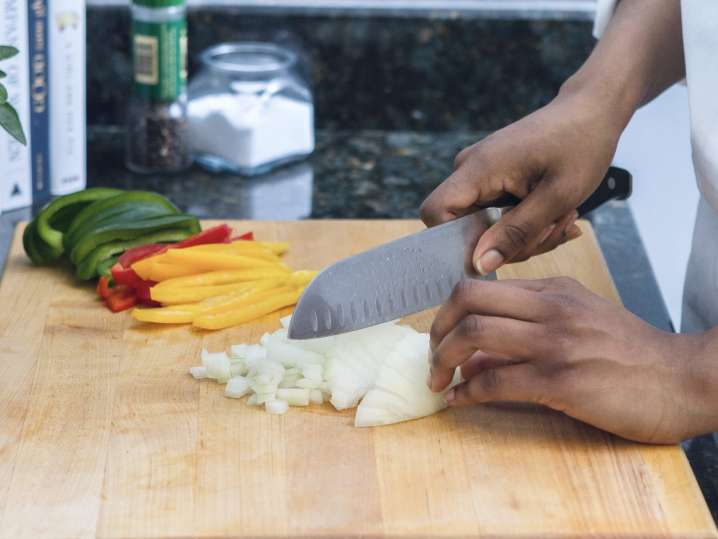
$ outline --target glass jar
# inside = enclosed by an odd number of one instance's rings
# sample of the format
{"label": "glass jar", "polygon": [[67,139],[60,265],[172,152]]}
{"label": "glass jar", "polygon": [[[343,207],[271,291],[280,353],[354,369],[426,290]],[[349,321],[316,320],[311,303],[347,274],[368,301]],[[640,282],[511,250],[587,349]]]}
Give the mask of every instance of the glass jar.
{"label": "glass jar", "polygon": [[134,78],[128,113],[127,148],[126,163],[131,170],[142,173],[171,173],[186,169],[191,163],[188,139],[186,82],[187,78],[187,37],[185,0],[132,0],[132,43]]}
{"label": "glass jar", "polygon": [[245,42],[220,44],[207,50],[201,56],[202,68],[189,84],[189,132],[190,144],[195,161],[212,171],[226,171],[249,176],[260,174],[280,165],[304,158],[314,150],[314,112],[311,92],[307,84],[297,73],[297,56],[293,51],[272,43]]}

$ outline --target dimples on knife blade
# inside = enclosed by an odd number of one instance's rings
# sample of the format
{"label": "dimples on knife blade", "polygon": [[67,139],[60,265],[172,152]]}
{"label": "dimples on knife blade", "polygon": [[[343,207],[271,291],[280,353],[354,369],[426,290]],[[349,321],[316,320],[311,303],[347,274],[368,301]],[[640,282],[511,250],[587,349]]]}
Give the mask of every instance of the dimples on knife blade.
{"label": "dimples on knife blade", "polygon": [[302,339],[329,336],[363,328],[399,318],[443,303],[449,296],[456,283],[465,276],[477,277],[472,264],[473,250],[479,238],[496,218],[491,210],[482,210],[447,223],[394,241],[340,261],[322,271],[305,290],[293,314],[289,332],[290,338]]}

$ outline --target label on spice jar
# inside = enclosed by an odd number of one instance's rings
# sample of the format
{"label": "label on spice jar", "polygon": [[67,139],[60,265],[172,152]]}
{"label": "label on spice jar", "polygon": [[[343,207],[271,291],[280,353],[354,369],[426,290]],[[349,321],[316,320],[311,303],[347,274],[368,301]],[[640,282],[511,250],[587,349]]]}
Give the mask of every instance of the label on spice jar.
{"label": "label on spice jar", "polygon": [[133,48],[134,80],[135,91],[154,101],[172,101],[185,91],[187,76],[187,33],[185,20],[179,20],[155,23],[134,20],[132,24]]}

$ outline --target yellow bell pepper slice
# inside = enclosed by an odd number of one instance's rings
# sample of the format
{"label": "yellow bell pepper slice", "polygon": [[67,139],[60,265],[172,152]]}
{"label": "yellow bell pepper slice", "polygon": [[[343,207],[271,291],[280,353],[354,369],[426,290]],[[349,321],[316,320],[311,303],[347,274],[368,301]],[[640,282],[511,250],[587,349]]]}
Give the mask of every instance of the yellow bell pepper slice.
{"label": "yellow bell pepper slice", "polygon": [[170,307],[152,308],[136,308],[132,310],[131,314],[133,318],[139,321],[164,324],[187,324],[192,322],[196,315],[196,307],[193,305],[175,305]]}
{"label": "yellow bell pepper slice", "polygon": [[217,313],[235,309],[253,303],[277,292],[290,290],[293,288],[285,286],[286,278],[281,279],[268,279],[257,283],[250,288],[236,291],[220,296],[212,297],[202,301],[197,304],[197,312],[203,314]]}
{"label": "yellow bell pepper slice", "polygon": [[300,270],[298,271],[294,271],[289,277],[289,284],[292,286],[301,287],[305,287],[315,278],[319,271],[307,270]]}
{"label": "yellow bell pepper slice", "polygon": [[[253,243],[256,243],[278,255],[282,255],[287,251],[289,247],[289,243],[285,242],[274,242],[256,241]],[[242,240],[237,240],[239,241],[232,242],[232,246],[238,243]]]}
{"label": "yellow bell pepper slice", "polygon": [[168,251],[162,256],[166,256],[168,261],[193,267],[199,270],[209,271],[226,269],[227,270],[235,269],[270,268],[287,267],[278,262],[259,259],[248,255],[224,254],[192,251],[189,249],[173,249]]}
{"label": "yellow bell pepper slice", "polygon": [[238,270],[224,270],[209,272],[205,272],[183,277],[179,277],[162,280],[152,289],[181,288],[200,286],[211,286],[233,284],[243,282],[254,281],[263,279],[283,277],[289,275],[289,270],[285,268],[267,269],[262,268],[258,269]]}
{"label": "yellow bell pepper slice", "polygon": [[150,289],[150,294],[152,299],[165,305],[174,305],[191,303],[195,303],[208,298],[224,295],[228,293],[251,288],[257,281],[246,281],[244,282],[221,285],[207,286],[181,287],[166,287],[162,288],[155,286]]}
{"label": "yellow bell pepper slice", "polygon": [[297,288],[295,289],[288,289],[281,292],[272,294],[251,304],[244,307],[225,312],[217,313],[203,313],[196,316],[193,321],[193,326],[199,328],[213,330],[222,329],[252,321],[272,313],[281,309],[295,304],[301,294],[302,289]]}
{"label": "yellow bell pepper slice", "polygon": [[279,262],[279,257],[271,251],[261,246],[251,245],[236,246],[232,244],[204,244],[196,246],[185,248],[177,251],[197,253],[210,253],[232,255],[241,255],[275,262]]}

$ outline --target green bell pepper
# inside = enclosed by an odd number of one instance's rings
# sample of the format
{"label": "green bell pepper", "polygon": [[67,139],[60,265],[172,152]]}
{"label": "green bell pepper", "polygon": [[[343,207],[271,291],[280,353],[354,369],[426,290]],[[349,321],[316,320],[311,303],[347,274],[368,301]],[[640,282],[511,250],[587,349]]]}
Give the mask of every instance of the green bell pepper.
{"label": "green bell pepper", "polygon": [[36,263],[47,263],[60,257],[63,253],[63,234],[69,227],[75,215],[79,213],[83,208],[98,200],[116,195],[122,191],[117,189],[105,188],[92,188],[83,191],[59,197],[52,201],[42,209],[36,218],[35,233],[35,246],[43,252],[43,262]]}
{"label": "green bell pepper", "polygon": [[116,260],[116,256],[130,248],[151,243],[178,242],[188,237],[192,234],[185,228],[166,228],[155,232],[142,235],[133,239],[112,241],[101,245],[92,250],[77,266],[76,271],[76,276],[80,279],[86,280],[103,274],[103,271],[108,269],[113,265],[107,261]]}
{"label": "green bell pepper", "polygon": [[76,266],[83,260],[95,249],[100,245],[118,240],[131,240],[147,234],[169,228],[185,230],[191,234],[197,233],[201,228],[197,217],[185,214],[156,217],[128,222],[122,221],[100,226],[90,233],[85,234],[74,246],[70,254],[70,260]]}

